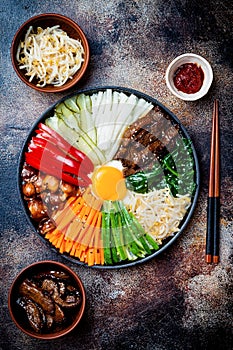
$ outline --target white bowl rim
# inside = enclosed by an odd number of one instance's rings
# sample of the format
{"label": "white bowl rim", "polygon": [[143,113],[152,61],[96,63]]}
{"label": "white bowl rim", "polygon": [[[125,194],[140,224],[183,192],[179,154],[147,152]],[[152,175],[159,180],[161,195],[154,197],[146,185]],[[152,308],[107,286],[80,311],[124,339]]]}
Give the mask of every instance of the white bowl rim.
{"label": "white bowl rim", "polygon": [[[211,66],[209,62],[203,57],[199,55],[192,53],[185,53],[183,54],[178,56],[173,60],[172,61],[167,68],[165,77],[167,86],[172,93],[177,97],[183,100],[188,101],[194,101],[201,98],[205,95],[206,95],[212,83],[213,79],[213,71]],[[187,64],[189,59],[198,60],[199,66],[200,64],[205,71],[205,73],[209,76],[205,78],[203,84],[201,88],[198,92],[191,94],[187,94],[182,92],[175,88],[174,84],[171,84],[171,78],[170,74],[172,69],[176,64],[178,69],[178,67],[177,62],[184,60],[182,59],[186,60],[187,58]]]}

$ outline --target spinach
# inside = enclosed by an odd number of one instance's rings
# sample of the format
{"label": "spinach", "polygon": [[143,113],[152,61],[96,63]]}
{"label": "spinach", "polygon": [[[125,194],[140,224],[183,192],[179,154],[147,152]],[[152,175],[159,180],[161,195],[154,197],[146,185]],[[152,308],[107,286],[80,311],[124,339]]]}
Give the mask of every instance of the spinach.
{"label": "spinach", "polygon": [[138,193],[146,193],[151,190],[164,188],[168,186],[174,196],[187,194],[192,196],[196,187],[195,180],[194,159],[191,144],[191,140],[184,138],[179,138],[176,142],[176,146],[173,151],[166,155],[155,164],[151,170],[144,171],[140,171],[127,177],[126,180],[126,185],[128,189]]}

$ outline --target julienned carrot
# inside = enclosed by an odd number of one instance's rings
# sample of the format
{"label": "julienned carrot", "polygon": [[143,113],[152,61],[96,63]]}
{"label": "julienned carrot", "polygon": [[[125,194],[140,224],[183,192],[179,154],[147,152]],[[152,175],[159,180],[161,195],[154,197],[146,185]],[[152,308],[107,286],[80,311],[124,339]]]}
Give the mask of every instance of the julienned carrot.
{"label": "julienned carrot", "polygon": [[77,258],[80,258],[80,253],[79,246],[80,248],[80,243],[78,243],[76,248],[74,256]]}
{"label": "julienned carrot", "polygon": [[73,240],[67,239],[65,239],[65,251],[66,253],[70,253],[71,250],[74,243]]}
{"label": "julienned carrot", "polygon": [[101,236],[100,232],[101,228],[102,214],[100,210],[103,202],[95,198],[91,193],[90,188],[87,188],[85,192],[81,195],[80,192],[78,197],[70,197],[64,207],[53,216],[53,219],[57,226],[54,230],[49,232],[44,236],[62,253],[66,253],[76,257],[81,261],[86,263],[90,266],[97,264],[104,264],[104,253],[101,241]]}
{"label": "julienned carrot", "polygon": [[94,227],[96,223],[96,217],[98,214],[99,213],[92,209],[90,211],[88,216],[86,220],[83,224],[79,232],[77,233],[79,233],[76,238],[77,241],[84,245],[86,245],[88,244],[90,239],[89,238]]}
{"label": "julienned carrot", "polygon": [[82,229],[83,225],[85,222],[91,208],[84,203],[82,207],[79,212],[76,216],[74,220],[70,223],[68,229],[67,227],[66,235],[66,239],[70,239],[74,241],[77,241],[77,236]]}
{"label": "julienned carrot", "polygon": [[102,217],[102,213],[100,212],[98,216],[97,222],[94,235],[94,244],[93,242],[94,248],[94,259],[96,264],[102,264],[104,263],[104,259],[102,262],[101,257],[101,250],[103,250],[102,245],[101,247],[100,234],[100,230]]}
{"label": "julienned carrot", "polygon": [[56,243],[57,241],[60,237],[61,236],[61,232],[55,228],[54,230],[47,233],[46,232],[45,238],[49,240],[51,243],[55,245],[55,241]]}
{"label": "julienned carrot", "polygon": [[68,207],[67,211],[64,216],[63,218],[57,226],[57,228],[61,231],[63,231],[75,218],[82,208],[84,204],[84,200],[83,200],[82,196],[79,196],[73,205]]}
{"label": "julienned carrot", "polygon": [[100,249],[101,251],[100,242],[98,238],[99,236],[100,238],[100,228],[102,216],[101,212],[98,212],[94,220],[95,222],[95,226],[91,234],[88,238],[91,242],[84,242],[87,244],[82,246],[87,248],[85,250],[86,254],[84,256],[84,260],[90,267],[94,264],[103,264],[104,260],[102,259],[101,261],[101,254]]}
{"label": "julienned carrot", "polygon": [[[98,234],[99,229],[100,231],[101,219],[101,212],[96,212],[92,222],[83,236],[81,242],[79,239],[79,243],[75,252],[75,256],[79,258],[80,260],[81,261],[86,263],[90,266],[97,264],[103,263],[104,261],[101,257],[100,250],[99,252],[100,247],[98,246],[95,247],[95,235]],[[96,244],[99,241],[97,240]]]}
{"label": "julienned carrot", "polygon": [[52,217],[53,221],[57,224],[55,225],[58,226],[64,218],[68,215],[72,216],[72,209],[77,203],[81,198],[81,197],[79,194],[77,198],[77,196],[75,197],[73,196],[69,198],[68,199],[66,202],[64,207],[56,212]]}
{"label": "julienned carrot", "polygon": [[89,224],[85,224],[85,227],[83,231],[78,238],[78,240],[81,244],[83,247],[87,247],[91,246],[93,234],[97,220],[98,216],[98,212],[96,212],[94,216],[93,221],[88,225]]}
{"label": "julienned carrot", "polygon": [[97,200],[91,195],[92,198],[88,199],[88,205],[86,202],[87,197],[85,196],[85,200],[83,207],[79,213],[77,214],[75,219],[71,223],[68,228],[66,233],[66,237],[75,241],[80,241],[81,237],[86,233],[87,229],[92,223],[94,216],[97,211],[93,208],[96,207],[96,201],[100,202]]}
{"label": "julienned carrot", "polygon": [[70,253],[71,256],[75,256],[75,252],[79,243],[77,242],[73,242],[73,243]]}
{"label": "julienned carrot", "polygon": [[53,215],[52,216],[53,221],[58,225],[62,219],[66,214],[66,211],[69,210],[69,207],[72,206],[77,199],[77,196],[72,196],[67,199],[65,204],[63,208],[59,210]]}
{"label": "julienned carrot", "polygon": [[64,239],[64,233],[61,233],[61,234],[55,246],[57,248],[60,250],[61,248],[62,243]]}
{"label": "julienned carrot", "polygon": [[89,266],[93,266],[95,262],[94,248],[88,248],[88,251],[86,255],[86,259],[85,261],[88,265]]}

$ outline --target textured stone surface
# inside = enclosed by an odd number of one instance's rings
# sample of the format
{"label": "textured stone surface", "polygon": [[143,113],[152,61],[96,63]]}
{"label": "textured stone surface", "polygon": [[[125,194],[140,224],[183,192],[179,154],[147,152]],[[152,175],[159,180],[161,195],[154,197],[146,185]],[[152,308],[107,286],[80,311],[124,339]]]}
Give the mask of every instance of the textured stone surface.
{"label": "textured stone surface", "polygon": [[[231,0],[188,1],[182,0],[108,0],[56,0],[52,1],[2,0],[0,5],[1,75],[0,83],[1,111],[0,125],[1,131],[1,221],[0,225],[1,247],[0,295],[1,299],[0,320],[0,350],[86,349],[141,350],[170,350],[203,349],[230,350],[232,346],[232,302],[233,282],[231,257],[232,253],[232,124],[233,106],[232,102],[233,40],[233,5]],[[87,294],[87,308],[81,324],[69,336],[49,342],[32,339],[19,331],[10,318],[7,306],[7,295],[12,280],[21,269],[32,262],[44,259],[52,259],[64,262],[63,258],[47,248],[28,224],[19,201],[17,189],[17,165],[21,147],[32,124],[49,106],[64,95],[60,94],[47,95],[30,90],[18,78],[13,70],[10,59],[10,47],[13,36],[18,27],[31,16],[46,12],[58,12],[68,16],[80,24],[87,35],[91,50],[91,59],[88,71],[82,81],[73,91],[85,87],[116,85],[137,89],[155,97],[177,115],[192,137],[198,154],[201,172],[201,186],[199,199],[192,219],[181,237],[162,255],[144,264],[127,269],[106,271],[85,268],[66,261],[82,278]],[[219,98],[221,127],[221,229],[220,262],[217,266],[207,265],[204,260],[206,221],[206,203],[208,187],[209,147],[213,98]],[[172,59],[185,52],[192,52],[202,55],[211,63],[214,73],[214,82],[207,96],[196,102],[184,102],[171,95],[165,85],[165,70]]]}

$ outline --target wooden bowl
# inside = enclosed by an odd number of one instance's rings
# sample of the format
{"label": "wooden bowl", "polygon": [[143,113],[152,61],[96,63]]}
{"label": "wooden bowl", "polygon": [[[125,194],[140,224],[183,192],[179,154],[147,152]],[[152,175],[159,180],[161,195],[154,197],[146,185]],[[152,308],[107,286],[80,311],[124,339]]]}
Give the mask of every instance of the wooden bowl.
{"label": "wooden bowl", "polygon": [[[39,339],[55,339],[70,333],[79,323],[84,313],[86,300],[85,290],[81,280],[75,272],[65,265],[55,261],[46,260],[34,263],[23,269],[14,280],[10,288],[8,296],[8,306],[11,318],[20,330],[30,336]],[[38,290],[42,291],[45,296],[49,296],[49,299],[54,306],[61,305],[61,301],[57,304],[53,296],[54,294],[50,291],[42,289],[41,284],[45,277],[45,275],[56,283],[56,286],[66,286],[66,289],[62,288],[64,293],[61,297],[64,301],[67,289],[73,287],[78,291],[79,301],[78,305],[68,308],[67,303],[59,307],[64,312],[65,318],[62,322],[54,316],[54,310],[49,313],[49,316],[53,315],[53,324],[49,329],[48,324],[48,314],[46,310],[42,308],[41,318],[43,321],[43,326],[40,331],[34,329],[29,321],[28,315],[25,310],[25,307],[29,308],[29,304],[28,304],[23,308],[21,304],[29,299],[33,301],[33,307],[35,303],[38,309],[41,313],[41,302],[37,302],[28,295],[25,300],[25,294],[28,289],[24,289],[22,295],[22,283],[29,280],[38,286]],[[47,273],[53,271],[55,271],[62,275],[63,279],[56,279],[52,274],[53,280],[49,274]],[[30,285],[28,281],[26,285]],[[41,277],[41,280],[37,277]]]}
{"label": "wooden bowl", "polygon": [[[29,19],[24,23],[21,26],[17,31],[13,39],[11,47],[11,58],[14,69],[21,80],[30,87],[38,91],[43,92],[47,92],[52,93],[65,91],[69,89],[79,82],[83,76],[88,66],[90,55],[89,45],[86,37],[79,25],[69,18],[64,16],[60,14],[50,13],[43,14],[37,15]],[[59,25],[61,29],[67,33],[69,37],[74,38],[72,39],[80,40],[84,50],[84,60],[79,70],[73,75],[72,79],[68,79],[62,86],[56,86],[48,84],[43,87],[37,86],[38,80],[34,78],[30,83],[29,78],[26,74],[25,76],[26,70],[24,69],[20,69],[19,64],[16,58],[18,48],[20,41],[24,41],[25,35],[31,25],[35,30],[39,26],[44,29],[55,26],[55,25]]]}

